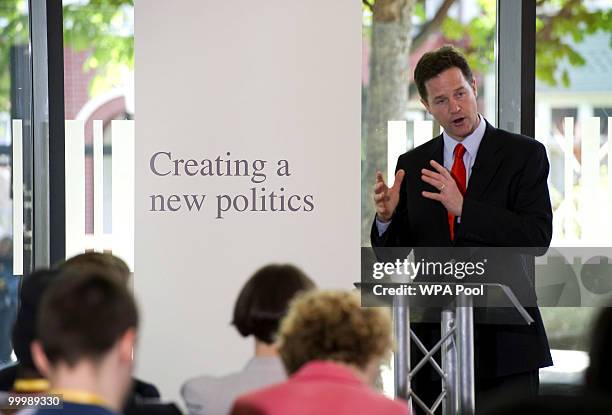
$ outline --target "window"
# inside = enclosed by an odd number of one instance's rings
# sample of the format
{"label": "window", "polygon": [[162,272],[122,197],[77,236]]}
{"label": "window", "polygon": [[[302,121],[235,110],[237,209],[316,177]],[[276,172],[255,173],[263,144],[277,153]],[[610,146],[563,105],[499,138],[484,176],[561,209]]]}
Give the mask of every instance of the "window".
{"label": "window", "polygon": [[[114,129],[115,121],[126,121],[133,125],[134,111],[133,67],[134,53],[134,7],[132,1],[104,2],[64,0],[64,74],[65,116],[68,123],[66,138],[66,164],[73,174],[67,174],[66,207],[72,211],[67,215],[66,256],[71,256],[86,250],[111,251],[124,259],[131,265],[131,256],[118,249],[114,242],[113,231],[125,230],[123,226],[113,227],[113,194],[124,187],[122,182],[113,187],[113,175],[122,167],[133,170],[133,163],[128,166],[122,166],[121,158],[113,157],[123,152],[126,143],[119,131]],[[115,214],[130,211],[115,208]],[[133,143],[133,134],[126,138]],[[128,227],[133,231],[133,219]],[[117,203],[125,199],[117,197]]]}
{"label": "window", "polygon": [[[612,246],[612,224],[608,219],[612,206],[609,167],[612,160],[609,155],[610,148],[607,118],[612,106],[612,88],[609,81],[609,63],[612,56],[610,45],[611,32],[600,18],[609,12],[609,2],[586,1],[575,9],[569,1],[538,1],[536,24],[536,138],[546,145],[551,165],[549,184],[554,214],[553,246],[576,247]],[[599,309],[592,307],[557,307],[541,309],[551,346],[555,351],[555,370],[544,373],[543,382],[556,382],[566,375],[575,383],[581,382],[580,374],[588,362],[586,354],[592,319]],[[589,296],[588,287],[580,287],[583,296]],[[575,269],[577,279],[583,271]],[[569,258],[570,267],[574,259]]]}
{"label": "window", "polygon": [[32,211],[31,207],[32,188],[31,157],[31,85],[29,30],[28,2],[24,0],[0,0],[0,368],[13,360],[11,341],[12,326],[16,316],[18,301],[18,292],[21,276],[31,270],[31,228]]}

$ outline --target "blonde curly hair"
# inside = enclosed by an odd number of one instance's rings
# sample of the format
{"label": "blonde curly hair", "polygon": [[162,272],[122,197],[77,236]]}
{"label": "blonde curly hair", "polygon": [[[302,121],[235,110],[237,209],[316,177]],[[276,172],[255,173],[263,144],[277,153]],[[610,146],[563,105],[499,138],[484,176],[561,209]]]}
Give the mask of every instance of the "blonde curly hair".
{"label": "blonde curly hair", "polygon": [[373,358],[383,357],[392,347],[391,320],[388,311],[383,308],[362,308],[358,296],[352,293],[343,291],[314,291],[299,294],[291,303],[288,314],[282,322],[279,333],[279,352],[288,373],[293,374],[306,363],[313,360],[328,360],[353,365],[363,370]]}

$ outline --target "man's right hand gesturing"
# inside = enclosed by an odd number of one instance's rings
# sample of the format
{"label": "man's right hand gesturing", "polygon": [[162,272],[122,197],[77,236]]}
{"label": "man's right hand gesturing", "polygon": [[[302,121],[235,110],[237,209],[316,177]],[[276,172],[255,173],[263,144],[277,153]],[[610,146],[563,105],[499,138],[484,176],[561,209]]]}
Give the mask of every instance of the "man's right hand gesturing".
{"label": "man's right hand gesturing", "polygon": [[404,170],[401,169],[396,172],[395,179],[393,186],[390,189],[385,183],[381,171],[376,171],[376,183],[374,189],[374,198],[376,209],[378,219],[382,222],[386,222],[390,221],[397,206],[399,201],[399,191],[405,174]]}

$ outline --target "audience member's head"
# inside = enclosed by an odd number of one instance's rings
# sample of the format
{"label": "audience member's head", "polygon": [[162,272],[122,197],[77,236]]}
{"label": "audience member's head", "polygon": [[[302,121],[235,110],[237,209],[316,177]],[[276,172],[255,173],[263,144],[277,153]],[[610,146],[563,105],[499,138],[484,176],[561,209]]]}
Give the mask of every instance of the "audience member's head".
{"label": "audience member's head", "polygon": [[43,295],[53,281],[57,278],[58,274],[55,270],[42,269],[34,271],[31,275],[24,276],[20,291],[20,305],[13,329],[12,341],[15,354],[19,361],[17,377],[21,378],[37,378],[41,377],[33,362],[30,350],[30,345],[36,338],[36,318]]}
{"label": "audience member's head", "polygon": [[364,373],[369,381],[373,381],[377,373],[380,361],[390,350],[392,345],[391,322],[388,312],[383,308],[362,308],[358,296],[352,293],[339,291],[313,291],[299,296],[293,301],[287,316],[283,321],[279,333],[279,353],[289,374],[293,374],[308,362],[318,360],[331,361],[351,366]]}
{"label": "audience member's head", "polygon": [[138,323],[138,313],[133,297],[113,273],[98,266],[84,266],[77,271],[67,269],[62,269],[58,278],[43,296],[39,311],[37,325],[37,338],[32,347],[33,358],[38,368],[50,381],[52,388],[89,388],[88,392],[96,393],[104,398],[112,409],[119,410],[131,385],[132,355]]}
{"label": "audience member's head", "polygon": [[97,267],[104,271],[103,272],[112,274],[127,286],[130,276],[130,271],[128,265],[121,259],[109,253],[91,252],[86,252],[72,257],[59,265],[59,269],[63,271],[68,271],[78,273],[82,270],[91,270],[92,267]]}
{"label": "audience member's head", "polygon": [[591,336],[590,363],[586,373],[586,386],[590,391],[608,394],[612,393],[612,378],[610,374],[612,370],[612,307],[604,307],[598,317],[593,328],[593,335]]}
{"label": "audience member's head", "polygon": [[294,266],[287,264],[282,265],[272,264],[259,269],[244,285],[235,304],[232,324],[236,327],[240,334],[245,337],[252,334],[258,341],[268,344],[274,343],[280,322],[287,312],[289,302],[297,293],[313,289],[315,285],[301,270]]}

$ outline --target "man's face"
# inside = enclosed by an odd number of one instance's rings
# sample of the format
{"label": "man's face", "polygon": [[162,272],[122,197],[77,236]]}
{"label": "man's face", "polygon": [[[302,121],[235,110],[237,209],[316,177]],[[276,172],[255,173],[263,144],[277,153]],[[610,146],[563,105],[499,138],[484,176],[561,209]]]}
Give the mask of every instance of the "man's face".
{"label": "man's face", "polygon": [[463,139],[475,130],[479,122],[476,99],[477,95],[475,79],[470,83],[464,77],[460,69],[454,66],[442,72],[435,77],[428,80],[425,84],[427,92],[427,101],[420,99],[428,111],[440,124],[449,135],[459,140]]}

